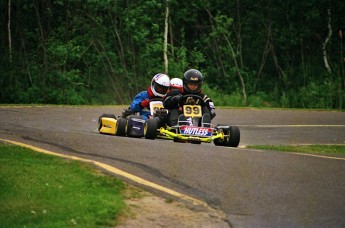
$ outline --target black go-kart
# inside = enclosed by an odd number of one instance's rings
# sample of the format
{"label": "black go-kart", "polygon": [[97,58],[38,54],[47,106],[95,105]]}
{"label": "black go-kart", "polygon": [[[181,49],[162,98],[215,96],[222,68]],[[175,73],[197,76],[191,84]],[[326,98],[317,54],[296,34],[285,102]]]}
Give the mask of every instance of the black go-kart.
{"label": "black go-kart", "polygon": [[201,97],[197,95],[184,95],[180,103],[180,107],[182,107],[183,112],[178,119],[178,122],[176,126],[169,126],[165,124],[159,124],[159,119],[155,118],[150,119],[145,122],[144,133],[145,138],[152,139],[157,137],[161,138],[170,139],[176,142],[187,142],[197,144],[214,142],[215,146],[238,147],[240,140],[240,131],[237,126],[221,125],[218,124],[214,126],[211,122],[209,114],[202,113],[202,107],[205,107],[205,103]]}

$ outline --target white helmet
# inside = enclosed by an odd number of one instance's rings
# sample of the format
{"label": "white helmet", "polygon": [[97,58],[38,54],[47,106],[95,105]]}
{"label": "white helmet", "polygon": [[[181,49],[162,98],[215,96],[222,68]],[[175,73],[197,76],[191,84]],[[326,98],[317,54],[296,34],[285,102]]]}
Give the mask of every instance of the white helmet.
{"label": "white helmet", "polygon": [[183,82],[182,79],[178,78],[172,78],[170,81],[170,89],[177,89],[182,90],[183,86]]}
{"label": "white helmet", "polygon": [[154,76],[151,83],[151,89],[153,93],[155,96],[164,97],[167,93],[169,89],[170,83],[170,77],[165,74],[159,73]]}

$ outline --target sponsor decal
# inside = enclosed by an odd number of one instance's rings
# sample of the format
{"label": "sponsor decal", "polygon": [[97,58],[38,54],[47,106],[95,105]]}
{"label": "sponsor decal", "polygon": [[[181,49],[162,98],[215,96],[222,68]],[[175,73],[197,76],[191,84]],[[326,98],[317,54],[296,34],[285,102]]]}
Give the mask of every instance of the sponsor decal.
{"label": "sponsor decal", "polygon": [[180,131],[181,129],[181,134],[187,135],[202,136],[211,136],[212,134],[212,128],[199,127],[191,126],[181,126]]}
{"label": "sponsor decal", "polygon": [[145,123],[145,120],[137,118],[132,118],[131,120],[134,122]]}

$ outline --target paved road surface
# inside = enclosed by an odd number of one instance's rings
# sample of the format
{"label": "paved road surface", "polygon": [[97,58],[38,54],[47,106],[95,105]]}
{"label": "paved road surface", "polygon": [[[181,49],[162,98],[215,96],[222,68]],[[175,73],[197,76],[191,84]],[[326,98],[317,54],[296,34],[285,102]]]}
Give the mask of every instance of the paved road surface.
{"label": "paved road surface", "polygon": [[[98,116],[103,113],[120,113],[120,107],[85,107],[81,108],[67,107],[0,107],[0,138],[15,140],[57,152],[100,161],[177,191],[203,200],[227,213],[229,221],[233,227],[345,227],[345,158],[332,158],[314,157],[288,153],[219,147],[212,144],[193,145],[163,140],[149,140],[101,135],[97,133]],[[241,132],[241,141],[240,146],[260,144],[345,144],[345,112],[339,112],[239,109],[218,109],[214,123],[239,125]]]}

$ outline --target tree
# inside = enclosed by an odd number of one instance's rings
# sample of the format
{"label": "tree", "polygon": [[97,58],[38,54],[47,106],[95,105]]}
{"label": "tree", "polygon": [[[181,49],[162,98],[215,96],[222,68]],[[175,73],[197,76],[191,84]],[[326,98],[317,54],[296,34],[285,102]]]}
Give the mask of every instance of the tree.
{"label": "tree", "polygon": [[[74,1],[9,0],[0,2],[1,16],[0,50],[3,54],[0,58],[0,103],[6,103],[111,104],[126,104],[140,91],[146,88],[154,74],[164,71],[173,77],[181,77],[185,70],[192,67],[200,69],[204,76],[206,86],[213,94],[227,94],[215,103],[222,105],[232,104],[228,96],[239,98],[241,105],[253,105],[253,101],[260,100],[271,106],[344,108],[345,86],[342,33],[345,27],[343,16],[345,9],[345,2],[339,1],[326,2],[318,0],[298,1],[300,0],[256,1],[252,0],[223,2],[211,0],[190,1],[174,0],[142,0],[136,1],[118,0],[100,1],[96,0]],[[339,32],[339,36],[334,36],[333,31]],[[319,94],[316,99],[314,94]]]}
{"label": "tree", "polygon": [[168,62],[167,51],[168,31],[169,25],[168,27],[169,12],[169,8],[168,4],[169,0],[166,0],[166,11],[165,15],[164,38],[164,49],[163,51],[164,55],[164,59],[165,73],[169,74],[168,73]]}
{"label": "tree", "polygon": [[322,45],[323,59],[325,67],[330,74],[332,72],[329,63],[328,58],[327,51],[326,47],[330,40],[332,35],[331,15],[331,10],[329,9],[327,9],[328,18],[327,29],[328,27],[328,32],[327,36],[324,41]]}
{"label": "tree", "polygon": [[11,29],[11,0],[8,0],[8,40],[9,56],[9,62],[12,63],[12,46]]}

